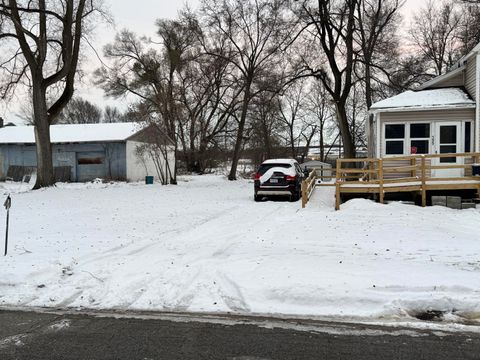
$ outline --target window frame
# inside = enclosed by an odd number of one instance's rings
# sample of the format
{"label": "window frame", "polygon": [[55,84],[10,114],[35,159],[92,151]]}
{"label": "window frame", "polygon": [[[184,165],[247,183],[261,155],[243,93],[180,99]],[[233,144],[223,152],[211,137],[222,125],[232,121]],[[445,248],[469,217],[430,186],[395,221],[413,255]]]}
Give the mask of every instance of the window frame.
{"label": "window frame", "polygon": [[[412,124],[429,124],[429,138],[413,138],[413,140],[424,141],[428,141],[428,145],[427,154],[430,154],[432,151],[432,130],[434,126],[433,121],[425,121],[417,120],[415,121],[387,121],[383,122],[382,131],[382,157],[408,156],[417,154],[411,154],[411,141],[412,141],[410,128]],[[386,125],[405,125],[404,138],[390,139],[386,139]],[[387,141],[403,141],[403,154],[386,154]]]}
{"label": "window frame", "polygon": [[[421,155],[430,154],[432,150],[432,124],[429,122],[420,122],[414,121],[416,122],[409,122],[408,126],[409,144],[410,154],[408,155],[414,155],[418,154]],[[428,137],[418,137],[412,138],[411,131],[411,126],[414,125],[420,125],[420,124],[424,125],[428,125],[429,135]],[[427,152],[425,153],[419,153],[413,154],[411,153],[412,145],[412,141],[427,141],[428,145],[427,146]]]}
{"label": "window frame", "polygon": [[[401,122],[397,121],[395,122],[385,122],[383,125],[382,134],[383,132],[383,156],[387,157],[398,156],[404,155],[405,151],[405,147],[407,131],[407,127],[405,122]],[[404,137],[402,138],[397,138],[387,139],[386,136],[386,129],[387,125],[403,125],[404,127]],[[388,154],[386,153],[387,149],[387,142],[398,142],[400,141],[404,142],[403,143],[403,150],[402,154]]]}

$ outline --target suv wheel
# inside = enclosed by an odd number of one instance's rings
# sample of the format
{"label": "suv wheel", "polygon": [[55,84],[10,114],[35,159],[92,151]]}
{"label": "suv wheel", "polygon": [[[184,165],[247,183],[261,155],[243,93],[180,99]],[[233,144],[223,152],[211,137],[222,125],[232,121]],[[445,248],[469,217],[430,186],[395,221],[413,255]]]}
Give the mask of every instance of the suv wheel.
{"label": "suv wheel", "polygon": [[290,200],[291,202],[295,202],[299,200],[300,199],[300,195],[298,191],[293,192],[290,196]]}
{"label": "suv wheel", "polygon": [[255,194],[254,195],[254,201],[256,202],[260,202],[262,200],[262,196]]}

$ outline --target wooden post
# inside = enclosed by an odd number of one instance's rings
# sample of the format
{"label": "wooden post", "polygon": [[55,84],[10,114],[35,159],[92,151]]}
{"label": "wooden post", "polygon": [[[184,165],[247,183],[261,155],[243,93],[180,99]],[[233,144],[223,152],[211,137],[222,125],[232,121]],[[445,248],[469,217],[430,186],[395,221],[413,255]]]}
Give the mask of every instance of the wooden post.
{"label": "wooden post", "polygon": [[378,161],[378,172],[377,172],[379,180],[379,200],[382,205],[384,202],[384,183],[383,164],[383,159],[380,158]]}
{"label": "wooden post", "polygon": [[[411,172],[411,176],[412,178],[417,176],[416,173],[417,169],[415,167]],[[416,159],[415,157],[411,159],[410,164],[412,166],[416,166]]]}
{"label": "wooden post", "polygon": [[[478,152],[475,157],[474,155],[474,159],[473,157],[474,164],[480,164],[480,155]],[[477,195],[476,193],[477,199],[479,199],[480,201],[480,186],[478,187],[477,188]]]}
{"label": "wooden post", "polygon": [[338,182],[336,182],[336,201],[335,210],[340,210],[341,196],[340,187],[340,183]]}
{"label": "wooden post", "polygon": [[336,184],[335,182],[336,190],[336,201],[335,210],[340,210],[341,196],[340,180],[341,172],[341,160],[339,159],[337,159],[336,166]]}
{"label": "wooden post", "polygon": [[422,202],[422,207],[425,207],[427,198],[426,195],[426,160],[425,156],[422,155],[421,160],[421,182]]}
{"label": "wooden post", "polygon": [[302,204],[302,208],[305,208],[306,206],[307,198],[306,200],[307,195],[306,190],[306,182],[304,179],[301,184],[301,190]]}
{"label": "wooden post", "polygon": [[5,243],[4,256],[6,256],[8,251],[8,243],[9,225],[9,210],[11,206],[11,199],[10,195],[8,195],[6,200],[5,201],[4,206],[7,212],[6,217],[6,226],[5,239]]}

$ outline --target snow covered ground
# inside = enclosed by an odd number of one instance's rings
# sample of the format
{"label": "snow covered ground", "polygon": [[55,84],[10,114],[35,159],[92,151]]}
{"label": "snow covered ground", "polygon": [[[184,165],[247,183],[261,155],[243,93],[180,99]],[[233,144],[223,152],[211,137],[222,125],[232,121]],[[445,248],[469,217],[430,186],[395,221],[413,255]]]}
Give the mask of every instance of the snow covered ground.
{"label": "snow covered ground", "polygon": [[[365,200],[354,200],[342,205],[342,211],[334,212],[333,189],[319,188],[306,209],[300,209],[300,203],[273,201],[257,203],[253,202],[253,184],[249,181],[230,182],[219,176],[184,177],[178,186],[127,184],[61,184],[55,188],[32,192],[18,184],[1,184],[4,194],[12,191],[10,250],[7,257],[0,257],[0,306],[38,306],[72,308],[254,313],[318,316],[365,317],[371,319],[387,319],[404,318],[425,310],[438,310],[467,318],[480,320],[480,209],[458,211],[440,207],[423,208],[397,203],[382,205]],[[4,232],[4,210],[0,218],[0,234]]]}

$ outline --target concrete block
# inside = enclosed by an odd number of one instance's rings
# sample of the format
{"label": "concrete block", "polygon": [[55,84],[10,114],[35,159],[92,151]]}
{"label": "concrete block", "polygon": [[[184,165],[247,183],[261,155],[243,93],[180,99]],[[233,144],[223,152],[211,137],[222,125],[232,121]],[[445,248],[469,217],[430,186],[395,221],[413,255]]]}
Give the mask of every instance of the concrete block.
{"label": "concrete block", "polygon": [[476,204],[472,202],[473,203],[462,203],[462,209],[474,209],[476,208]]}
{"label": "concrete block", "polygon": [[447,196],[447,207],[451,208],[452,209],[458,209],[458,210],[462,209],[461,197],[453,196]]}
{"label": "concrete block", "polygon": [[432,206],[447,206],[447,197],[445,196],[432,196]]}

